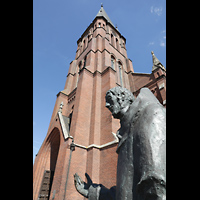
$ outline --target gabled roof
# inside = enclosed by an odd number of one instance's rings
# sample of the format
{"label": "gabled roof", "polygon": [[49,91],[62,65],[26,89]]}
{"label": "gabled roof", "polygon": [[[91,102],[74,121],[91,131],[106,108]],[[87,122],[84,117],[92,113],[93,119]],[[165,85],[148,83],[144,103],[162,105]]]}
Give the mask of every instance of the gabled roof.
{"label": "gabled roof", "polygon": [[101,3],[101,8],[97,14],[95,18],[98,17],[103,17],[114,27],[115,27],[110,19],[104,9],[102,4]]}

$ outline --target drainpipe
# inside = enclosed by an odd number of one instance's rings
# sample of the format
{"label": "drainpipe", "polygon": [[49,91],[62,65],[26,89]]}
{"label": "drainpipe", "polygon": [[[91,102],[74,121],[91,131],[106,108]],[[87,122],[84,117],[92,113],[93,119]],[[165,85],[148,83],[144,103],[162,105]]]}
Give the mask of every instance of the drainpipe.
{"label": "drainpipe", "polygon": [[70,150],[69,163],[68,161],[69,165],[68,163],[67,176],[65,185],[65,189],[64,196],[63,200],[65,200],[66,193],[68,180],[70,167],[71,161],[72,153],[75,149],[74,139],[71,135],[72,141],[72,143],[70,145]]}

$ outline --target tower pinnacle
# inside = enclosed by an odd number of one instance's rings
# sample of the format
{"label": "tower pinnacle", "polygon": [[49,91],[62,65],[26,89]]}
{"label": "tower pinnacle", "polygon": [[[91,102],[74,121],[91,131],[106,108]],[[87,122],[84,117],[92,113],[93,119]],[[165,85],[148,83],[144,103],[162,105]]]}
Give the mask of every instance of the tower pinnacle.
{"label": "tower pinnacle", "polygon": [[156,56],[155,56],[153,51],[151,51],[153,61],[153,65],[152,70],[153,71],[159,67],[163,70],[166,71],[165,67],[164,67],[160,61],[158,60]]}
{"label": "tower pinnacle", "polygon": [[101,3],[101,7],[99,11],[96,16],[97,17],[103,17],[114,27],[115,27],[110,19],[105,11],[103,7],[103,3]]}

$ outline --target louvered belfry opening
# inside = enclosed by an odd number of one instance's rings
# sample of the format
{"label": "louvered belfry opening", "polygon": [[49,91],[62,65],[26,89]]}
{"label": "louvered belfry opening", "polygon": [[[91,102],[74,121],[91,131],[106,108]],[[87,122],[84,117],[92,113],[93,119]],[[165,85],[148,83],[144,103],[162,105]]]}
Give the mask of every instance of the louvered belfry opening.
{"label": "louvered belfry opening", "polygon": [[53,182],[55,172],[56,168],[57,159],[59,150],[60,142],[60,134],[57,128],[55,128],[50,135],[48,145],[50,146],[49,151],[49,158],[47,161],[47,168],[44,172],[43,178],[42,181],[38,198],[38,200],[49,200],[51,190]]}

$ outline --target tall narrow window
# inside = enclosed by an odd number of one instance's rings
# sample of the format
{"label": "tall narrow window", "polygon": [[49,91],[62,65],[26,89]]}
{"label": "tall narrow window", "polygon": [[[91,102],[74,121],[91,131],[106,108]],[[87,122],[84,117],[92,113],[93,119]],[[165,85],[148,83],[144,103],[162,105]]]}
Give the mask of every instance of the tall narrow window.
{"label": "tall narrow window", "polygon": [[114,67],[115,63],[115,60],[113,56],[111,56],[111,68],[114,69],[115,69],[115,65]]}
{"label": "tall narrow window", "polygon": [[120,84],[123,88],[122,74],[122,65],[119,61],[118,63],[119,71],[119,76]]}
{"label": "tall narrow window", "polygon": [[112,34],[111,35],[111,45],[115,46],[114,45],[114,38]]}
{"label": "tall narrow window", "polygon": [[83,44],[83,51],[86,47],[86,43],[84,39]]}
{"label": "tall narrow window", "polygon": [[74,106],[73,104],[71,112],[68,118],[69,119],[68,123],[69,129],[70,132],[72,118]]}
{"label": "tall narrow window", "polygon": [[88,43],[89,43],[91,36],[91,34],[89,34],[88,37]]}
{"label": "tall narrow window", "polygon": [[46,170],[45,169],[42,182],[38,198],[39,200],[42,199],[49,199],[52,182],[53,176],[54,171]]}
{"label": "tall narrow window", "polygon": [[79,77],[79,75],[81,70],[82,62],[80,60],[77,71],[77,76],[76,74],[77,78],[76,82],[76,86],[77,88]]}
{"label": "tall narrow window", "polygon": [[119,49],[119,42],[117,38],[116,39],[116,47],[118,51]]}
{"label": "tall narrow window", "polygon": [[87,54],[84,58],[84,66],[82,67],[85,67],[86,66]]}
{"label": "tall narrow window", "polygon": [[82,66],[82,62],[80,60],[79,65],[79,73],[80,71]]}

